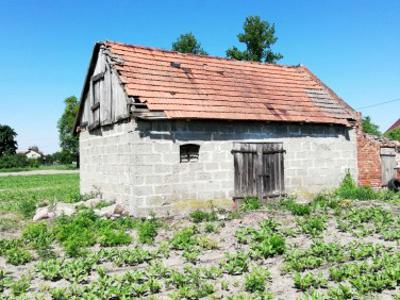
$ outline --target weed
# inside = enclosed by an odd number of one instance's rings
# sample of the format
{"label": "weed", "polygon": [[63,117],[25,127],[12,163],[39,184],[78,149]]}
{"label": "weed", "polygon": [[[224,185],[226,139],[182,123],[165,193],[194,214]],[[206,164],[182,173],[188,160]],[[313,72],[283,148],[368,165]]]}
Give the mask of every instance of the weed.
{"label": "weed", "polygon": [[335,192],[338,196],[344,199],[366,200],[377,199],[379,198],[378,193],[375,192],[371,187],[367,186],[358,187],[355,181],[351,175],[348,171],[342,182]]}
{"label": "weed", "polygon": [[203,249],[210,250],[214,249],[218,249],[218,242],[215,240],[209,237],[205,236],[199,236],[197,239],[197,245]]}
{"label": "weed", "polygon": [[92,210],[82,210],[77,214],[71,217],[63,216],[57,219],[56,224],[54,228],[55,235],[62,245],[68,256],[75,257],[82,254],[82,248],[96,244],[96,230],[99,229],[95,226],[95,222],[98,217],[94,213]]}
{"label": "weed", "polygon": [[130,244],[132,240],[131,236],[122,230],[116,230],[108,228],[107,228],[100,231],[98,239],[100,246],[108,247],[122,245]]}
{"label": "weed", "polygon": [[3,293],[4,291],[11,281],[11,278],[9,277],[4,269],[0,268],[0,293]]}
{"label": "weed", "polygon": [[204,231],[207,233],[218,233],[218,226],[214,223],[209,222],[211,223],[206,223],[204,227]]}
{"label": "weed", "polygon": [[173,249],[179,250],[183,250],[191,247],[195,245],[197,241],[194,235],[197,233],[197,228],[194,226],[190,227],[187,227],[181,230],[176,233],[175,234],[170,242]]}
{"label": "weed", "polygon": [[215,212],[207,212],[199,210],[194,210],[196,211],[191,212],[189,216],[193,223],[200,223],[206,221],[215,221],[217,220],[217,216]]}
{"label": "weed", "polygon": [[23,217],[27,218],[31,218],[33,215],[36,209],[36,204],[38,201],[35,195],[30,195],[32,196],[28,197],[20,199],[20,200],[17,206],[17,210]]}
{"label": "weed", "polygon": [[302,216],[309,215],[311,212],[311,208],[310,204],[305,204],[297,203],[293,198],[289,198],[282,201],[282,206],[284,207],[288,210],[294,215],[298,216]]}
{"label": "weed", "polygon": [[35,249],[41,250],[49,248],[54,238],[51,231],[49,231],[47,226],[45,222],[41,222],[37,223],[32,223],[27,225],[24,229],[22,233],[22,236],[24,240],[28,243]]}
{"label": "weed", "polygon": [[141,243],[152,244],[154,240],[157,235],[157,231],[159,226],[156,220],[152,219],[150,220],[146,220],[139,225],[138,228],[138,232],[139,240]]}
{"label": "weed", "polygon": [[241,210],[246,211],[250,211],[258,209],[261,207],[261,203],[258,197],[254,197],[248,196],[243,199],[243,201],[240,206]]}

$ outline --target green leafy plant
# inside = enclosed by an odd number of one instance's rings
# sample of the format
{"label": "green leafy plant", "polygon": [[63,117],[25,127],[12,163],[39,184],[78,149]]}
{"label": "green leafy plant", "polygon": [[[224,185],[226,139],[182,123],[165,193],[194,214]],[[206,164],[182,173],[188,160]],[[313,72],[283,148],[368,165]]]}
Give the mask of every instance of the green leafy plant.
{"label": "green leafy plant", "polygon": [[217,216],[215,212],[208,212],[200,210],[196,210],[192,212],[191,212],[189,216],[193,223],[200,223],[206,221],[215,221],[217,220]]}
{"label": "green leafy plant", "polygon": [[156,220],[152,219],[150,220],[146,220],[139,225],[138,228],[138,232],[139,240],[141,243],[152,244],[154,240],[157,235],[157,231],[159,227],[159,225]]}
{"label": "green leafy plant", "polygon": [[252,257],[260,257],[260,256],[265,258],[284,253],[285,249],[285,240],[281,235],[277,234],[273,234],[266,236],[259,242],[253,243],[251,246],[252,254],[251,252]]}
{"label": "green leafy plant", "polygon": [[0,293],[3,293],[8,286],[12,280],[11,279],[8,275],[6,271],[4,269],[0,268]]}
{"label": "green leafy plant", "polygon": [[118,230],[107,228],[100,231],[98,239],[100,246],[108,247],[122,245],[130,244],[132,240],[132,237],[128,234],[122,230]]}
{"label": "green leafy plant", "polygon": [[63,277],[62,275],[62,271],[63,261],[58,259],[48,259],[50,260],[40,261],[36,266],[38,271],[43,277],[46,280],[56,281],[61,279]]}
{"label": "green leafy plant", "polygon": [[51,231],[47,227],[46,223],[42,222],[38,222],[40,223],[32,223],[27,225],[24,229],[22,233],[22,236],[25,242],[29,243],[34,249],[39,249],[37,250],[45,249],[49,248],[54,238]]}
{"label": "green leafy plant", "polygon": [[298,220],[298,224],[299,224],[302,231],[303,232],[309,234],[313,236],[319,236],[325,230],[327,225],[326,224],[327,220],[326,216],[321,216],[315,215],[317,216],[310,216],[305,218],[299,219]]}
{"label": "green leafy plant", "polygon": [[258,197],[252,197],[248,196],[243,199],[243,201],[240,206],[241,210],[246,211],[250,211],[255,210],[260,208],[261,206],[260,199],[259,201]]}
{"label": "green leafy plant", "polygon": [[31,277],[27,275],[22,275],[18,280],[14,281],[10,284],[11,292],[13,296],[20,296],[26,293],[30,286]]}
{"label": "green leafy plant", "polygon": [[31,254],[27,251],[23,249],[17,248],[13,248],[6,251],[6,259],[7,263],[9,263],[13,265],[22,265],[27,263],[33,260],[33,258]]}
{"label": "green leafy plant", "polygon": [[304,291],[313,288],[325,287],[327,284],[327,280],[323,277],[321,273],[315,274],[309,272],[302,275],[302,274],[297,272],[294,276],[294,281],[295,287],[300,289]]}
{"label": "green leafy plant", "polygon": [[350,172],[347,172],[342,182],[335,192],[338,196],[344,199],[366,200],[377,199],[379,198],[379,196],[372,188],[368,186],[364,186],[358,187]]}
{"label": "green leafy plant", "polygon": [[129,248],[127,249],[119,249],[101,250],[99,254],[101,257],[111,261],[116,265],[120,267],[121,266],[133,266],[152,260],[152,254],[148,251],[144,249],[140,248]]}
{"label": "green leafy plant", "polygon": [[311,212],[311,205],[309,204],[305,204],[297,203],[293,198],[289,198],[282,201],[282,206],[286,208],[288,210],[294,215],[298,216],[302,216],[309,215]]}
{"label": "green leafy plant", "polygon": [[245,290],[252,293],[254,292],[261,291],[261,292],[265,290],[266,286],[265,286],[267,279],[269,279],[271,275],[269,271],[268,270],[261,267],[255,267],[249,274],[245,276]]}
{"label": "green leafy plant", "polygon": [[194,226],[190,226],[192,227],[187,227],[175,233],[170,243],[172,248],[178,250],[182,250],[187,249],[195,245],[197,242],[195,235],[197,232],[197,228]]}
{"label": "green leafy plant", "polygon": [[233,275],[238,275],[248,271],[248,255],[243,252],[239,251],[240,252],[232,253],[227,253],[225,254],[226,258],[225,259],[221,264],[222,268],[224,269],[226,273]]}
{"label": "green leafy plant", "polygon": [[348,286],[343,284],[340,284],[336,287],[329,287],[327,292],[328,296],[335,300],[341,300],[348,299],[352,299],[354,295],[353,294],[351,287]]}

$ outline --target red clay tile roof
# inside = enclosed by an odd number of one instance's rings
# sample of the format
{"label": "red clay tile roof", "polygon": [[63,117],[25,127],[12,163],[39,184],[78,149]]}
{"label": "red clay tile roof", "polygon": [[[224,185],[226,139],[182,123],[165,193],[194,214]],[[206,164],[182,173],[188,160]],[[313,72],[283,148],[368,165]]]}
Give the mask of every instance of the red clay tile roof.
{"label": "red clay tile roof", "polygon": [[135,46],[112,42],[105,42],[101,44],[108,49],[107,53],[114,62],[114,68],[118,71],[122,83],[128,96],[138,97],[141,102],[145,103],[150,111],[163,111],[168,118],[177,119],[220,119],[328,123],[349,125],[348,119],[354,119],[353,115],[354,111],[331,90],[320,81],[306,68],[302,66],[297,67],[230,60],[224,58],[186,54],[151,48]]}
{"label": "red clay tile roof", "polygon": [[387,132],[388,132],[395,129],[400,127],[400,118],[386,131]]}

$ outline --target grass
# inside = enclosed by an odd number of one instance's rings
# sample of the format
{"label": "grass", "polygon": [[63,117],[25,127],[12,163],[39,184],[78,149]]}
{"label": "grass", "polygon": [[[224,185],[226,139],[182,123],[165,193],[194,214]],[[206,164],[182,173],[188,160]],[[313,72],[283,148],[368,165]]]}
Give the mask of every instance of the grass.
{"label": "grass", "polygon": [[10,176],[0,177],[0,211],[4,211],[17,212],[26,217],[31,217],[37,205],[41,203],[53,203],[58,201],[67,202],[75,202],[80,200],[81,198],[79,191],[79,174],[58,174],[56,175],[44,175],[22,176]]}
{"label": "grass", "polygon": [[27,171],[44,170],[77,170],[76,165],[70,164],[72,165],[42,165],[38,167],[34,167],[14,168],[4,168],[0,169],[0,173],[19,172]]}

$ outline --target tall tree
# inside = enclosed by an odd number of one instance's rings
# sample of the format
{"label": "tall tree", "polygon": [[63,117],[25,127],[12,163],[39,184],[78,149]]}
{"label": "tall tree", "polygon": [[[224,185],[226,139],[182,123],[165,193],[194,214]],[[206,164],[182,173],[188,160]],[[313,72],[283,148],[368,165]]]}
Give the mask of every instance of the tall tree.
{"label": "tall tree", "polygon": [[64,152],[72,157],[78,157],[79,149],[79,140],[78,136],[73,134],[74,124],[79,107],[79,102],[75,96],[71,96],[64,100],[65,104],[65,108],[63,113],[58,122],[59,138],[60,142],[60,146]]}
{"label": "tall tree", "polygon": [[209,54],[205,51],[204,51],[200,44],[192,33],[187,33],[185,34],[181,34],[177,40],[172,44],[172,50],[177,51],[183,53],[188,53],[205,55]]}
{"label": "tall tree", "polygon": [[271,46],[276,43],[278,38],[275,35],[275,24],[270,25],[267,21],[263,21],[259,16],[250,16],[246,18],[243,27],[244,33],[239,33],[237,36],[240,42],[246,44],[246,50],[242,51],[235,46],[227,50],[226,53],[227,57],[233,59],[254,61],[271,63],[275,63],[284,57],[280,53],[276,53],[271,50]]}
{"label": "tall tree", "polygon": [[367,116],[362,118],[362,129],[364,133],[366,133],[377,136],[381,136],[382,134],[379,129],[379,126],[373,123],[371,120],[370,116]]}
{"label": "tall tree", "polygon": [[1,125],[0,123],[0,156],[10,154],[15,154],[17,149],[17,143],[15,139],[17,135],[17,134],[14,129],[7,125]]}
{"label": "tall tree", "polygon": [[384,136],[389,138],[393,140],[399,141],[400,143],[400,127],[396,128],[390,131],[385,133]]}

